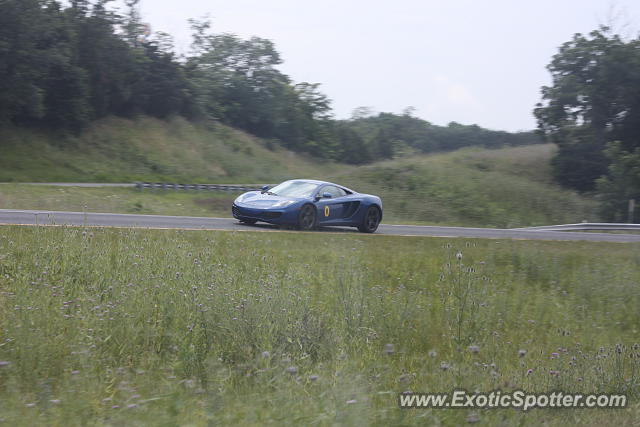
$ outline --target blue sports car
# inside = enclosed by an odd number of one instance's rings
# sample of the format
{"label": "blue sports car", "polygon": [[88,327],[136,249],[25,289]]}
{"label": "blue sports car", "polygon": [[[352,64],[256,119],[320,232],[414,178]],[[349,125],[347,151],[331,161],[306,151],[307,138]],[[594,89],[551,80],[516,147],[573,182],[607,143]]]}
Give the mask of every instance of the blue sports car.
{"label": "blue sports car", "polygon": [[345,187],[328,182],[313,180],[297,179],[284,182],[272,188],[263,187],[261,191],[252,191],[243,194],[236,199],[232,206],[233,217],[244,223],[253,224],[259,221],[280,225],[295,226],[303,230],[311,230],[318,226],[351,226],[356,227],[362,232],[371,233],[375,232],[382,218],[383,211],[381,199],[376,196],[358,193]]}

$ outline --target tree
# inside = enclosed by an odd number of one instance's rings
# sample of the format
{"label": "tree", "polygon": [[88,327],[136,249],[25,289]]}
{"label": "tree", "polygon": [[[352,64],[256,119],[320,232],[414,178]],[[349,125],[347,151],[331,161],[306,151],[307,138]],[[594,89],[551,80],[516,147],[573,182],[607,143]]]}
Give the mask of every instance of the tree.
{"label": "tree", "polygon": [[233,34],[209,34],[210,23],[191,20],[193,34],[192,53],[186,64],[186,74],[195,91],[196,104],[204,115],[265,138],[278,141],[292,150],[305,151],[315,156],[336,158],[338,150],[331,123],[330,100],[318,90],[320,85],[306,82],[294,84],[289,77],[276,68],[282,61],[273,43],[269,40],[257,37],[243,39]]}
{"label": "tree", "polygon": [[607,174],[597,180],[597,185],[598,195],[602,203],[601,208],[603,216],[606,220],[617,222],[623,222],[627,220],[627,215],[628,203],[631,198],[640,203],[640,147],[631,152],[624,150],[620,142],[614,142],[609,144],[605,152],[606,156],[611,160]]}
{"label": "tree", "polygon": [[41,118],[45,114],[43,82],[45,75],[42,58],[46,48],[40,44],[40,32],[45,28],[42,3],[36,0],[8,0],[0,3],[0,122],[23,121]]}
{"label": "tree", "polygon": [[136,74],[135,58],[129,46],[115,33],[117,25],[121,18],[106,9],[107,0],[103,0],[95,3],[89,17],[74,20],[78,34],[76,59],[79,66],[84,69],[87,75],[92,113],[92,119],[100,118],[110,114],[126,115],[126,107],[132,97],[131,82]]}
{"label": "tree", "polygon": [[142,23],[138,7],[140,0],[124,0],[127,7],[127,16],[122,26],[124,33],[125,40],[133,47],[138,47],[142,44],[145,30],[144,24]]}
{"label": "tree", "polygon": [[559,145],[559,150],[554,163],[555,176],[560,183],[582,191],[593,189],[597,178],[607,173],[608,159],[603,152],[608,142],[618,140],[623,148],[632,151],[640,142],[640,39],[625,41],[606,27],[602,27],[586,36],[577,33],[573,39],[563,45],[547,67],[552,74],[552,86],[542,88],[542,100],[534,111],[540,131],[551,141]]}

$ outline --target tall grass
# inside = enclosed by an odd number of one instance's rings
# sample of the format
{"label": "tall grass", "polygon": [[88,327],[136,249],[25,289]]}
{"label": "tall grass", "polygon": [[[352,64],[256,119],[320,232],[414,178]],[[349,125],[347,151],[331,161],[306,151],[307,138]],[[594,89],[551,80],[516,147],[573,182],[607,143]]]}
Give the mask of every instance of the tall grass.
{"label": "tall grass", "polygon": [[626,410],[495,410],[477,411],[481,421],[491,424],[560,425],[568,422],[595,425],[605,422],[630,423],[636,418],[639,380],[638,367],[640,250],[637,245],[414,238],[318,233],[260,233],[157,231],[43,227],[34,228],[0,227],[0,362],[0,405],[0,418],[18,425],[47,424],[341,425],[421,425],[425,423],[456,425],[467,422],[467,410],[398,410],[397,393],[408,391],[445,391],[457,388],[480,391],[521,389],[534,392],[559,389],[570,392],[625,392],[633,401]]}
{"label": "tall grass", "polygon": [[55,210],[79,212],[100,212],[167,215],[231,217],[231,203],[241,193],[233,192],[189,191],[159,190],[140,190],[133,188],[114,188],[110,187],[98,188],[70,187],[60,187],[45,185],[12,184],[8,183],[0,185],[0,209],[18,209]]}
{"label": "tall grass", "polygon": [[95,122],[85,131],[77,136],[15,128],[0,128],[0,145],[3,154],[0,158],[0,181],[25,182],[131,182],[135,181],[202,182],[235,182],[250,183],[284,179],[288,177],[337,170],[332,163],[309,159],[221,124],[195,124],[178,117],[165,121],[144,117],[133,120],[112,117]]}
{"label": "tall grass", "polygon": [[596,202],[552,183],[551,179],[550,162],[555,149],[551,144],[491,150],[470,148],[451,153],[400,159],[364,167],[335,176],[336,180],[364,192],[371,192],[383,198],[387,214],[386,218],[393,221],[409,220],[437,224],[509,227],[580,222],[584,220],[594,221],[598,219]]}

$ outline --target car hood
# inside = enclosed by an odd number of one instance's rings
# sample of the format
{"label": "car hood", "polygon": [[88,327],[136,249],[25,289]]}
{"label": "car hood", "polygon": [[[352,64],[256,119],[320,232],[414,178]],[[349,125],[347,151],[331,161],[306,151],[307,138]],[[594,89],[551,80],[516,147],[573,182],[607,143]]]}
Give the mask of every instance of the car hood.
{"label": "car hood", "polygon": [[290,201],[295,202],[299,201],[304,199],[289,197],[279,196],[258,191],[249,192],[242,195],[236,199],[236,203],[239,203],[243,205],[248,206],[259,208],[269,208],[282,202]]}

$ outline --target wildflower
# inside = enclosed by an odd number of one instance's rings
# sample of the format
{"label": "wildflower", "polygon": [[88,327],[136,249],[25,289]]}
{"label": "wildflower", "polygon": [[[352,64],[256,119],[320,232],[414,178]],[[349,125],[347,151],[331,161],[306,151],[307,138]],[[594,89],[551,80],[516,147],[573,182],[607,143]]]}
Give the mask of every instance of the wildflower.
{"label": "wildflower", "polygon": [[390,355],[394,353],[395,352],[395,348],[393,344],[389,343],[385,345],[384,352],[385,354]]}
{"label": "wildflower", "polygon": [[263,351],[261,354],[262,358],[266,358],[265,359],[270,357],[270,353],[267,351]]}
{"label": "wildflower", "polygon": [[534,370],[530,368],[529,370],[528,368],[526,375],[530,375],[531,374],[535,371]]}
{"label": "wildflower", "polygon": [[61,402],[60,399],[52,399],[51,398],[50,403],[55,404],[59,404]]}
{"label": "wildflower", "polygon": [[559,353],[555,352],[551,353],[551,359],[555,359],[555,358],[559,357]]}
{"label": "wildflower", "polygon": [[479,353],[480,349],[479,346],[475,345],[472,345],[468,347],[468,348],[470,352],[475,354]]}
{"label": "wildflower", "polygon": [[310,381],[317,381],[319,377],[317,376],[319,375],[310,375],[309,378]]}
{"label": "wildflower", "polygon": [[520,349],[518,352],[518,356],[522,358],[523,357],[526,355],[527,351],[523,349]]}
{"label": "wildflower", "polygon": [[401,382],[406,383],[411,383],[415,377],[415,374],[403,374],[397,379]]}
{"label": "wildflower", "polygon": [[346,401],[346,404],[353,404],[357,403],[357,400],[354,399]]}
{"label": "wildflower", "polygon": [[456,254],[456,258],[457,260],[461,260],[463,257],[463,255],[459,250]]}
{"label": "wildflower", "polygon": [[12,362],[6,361],[0,361],[0,368],[9,366],[11,363]]}
{"label": "wildflower", "polygon": [[437,352],[435,350],[431,350],[428,352],[428,356],[433,358],[437,357]]}
{"label": "wildflower", "polygon": [[292,375],[297,373],[298,372],[298,368],[294,366],[291,366],[286,369],[286,371],[291,374],[293,374]]}
{"label": "wildflower", "polygon": [[128,410],[129,409],[132,409],[138,407],[138,405],[136,404],[131,404],[127,405]]}
{"label": "wildflower", "polygon": [[475,413],[471,413],[467,418],[467,422],[470,423],[476,423],[480,421],[480,417]]}
{"label": "wildflower", "polygon": [[440,370],[441,369],[444,371],[448,370],[450,367],[450,365],[446,362],[441,362],[440,366]]}

